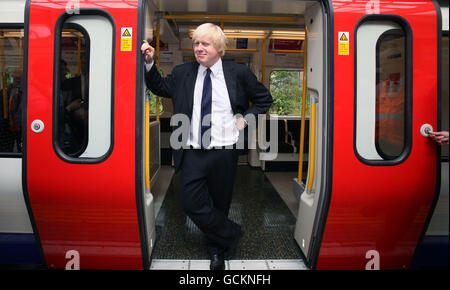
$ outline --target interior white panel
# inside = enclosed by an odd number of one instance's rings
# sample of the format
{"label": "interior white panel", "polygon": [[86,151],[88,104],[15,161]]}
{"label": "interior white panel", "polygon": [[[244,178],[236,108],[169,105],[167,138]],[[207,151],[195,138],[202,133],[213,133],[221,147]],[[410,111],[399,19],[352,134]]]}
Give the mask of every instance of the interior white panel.
{"label": "interior white panel", "polygon": [[22,187],[22,158],[0,158],[0,233],[33,233],[32,227],[25,203]]}

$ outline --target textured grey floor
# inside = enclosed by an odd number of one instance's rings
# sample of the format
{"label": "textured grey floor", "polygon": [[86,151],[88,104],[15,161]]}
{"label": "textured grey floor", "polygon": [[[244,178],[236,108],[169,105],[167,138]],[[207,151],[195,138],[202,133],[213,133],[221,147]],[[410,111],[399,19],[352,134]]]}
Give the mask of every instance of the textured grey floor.
{"label": "textured grey floor", "polygon": [[[238,166],[237,175],[229,217],[242,226],[245,232],[235,253],[233,259],[300,259],[300,251],[293,237],[296,219],[260,169],[252,169],[248,166]],[[179,174],[175,174],[169,187],[156,220],[157,239],[153,253],[153,259],[209,259],[205,247],[205,241],[201,232],[184,213],[181,204],[179,193]]]}

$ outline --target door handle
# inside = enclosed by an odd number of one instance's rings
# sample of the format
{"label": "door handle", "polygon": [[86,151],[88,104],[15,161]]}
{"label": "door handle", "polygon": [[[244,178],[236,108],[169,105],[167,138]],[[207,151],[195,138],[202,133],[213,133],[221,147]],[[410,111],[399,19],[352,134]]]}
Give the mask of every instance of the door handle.
{"label": "door handle", "polygon": [[433,127],[429,124],[423,124],[420,129],[420,133],[425,137],[429,137],[429,133],[432,132],[433,132]]}
{"label": "door handle", "polygon": [[44,125],[43,121],[36,119],[38,120],[34,120],[31,124],[31,128],[33,132],[37,133],[41,133],[44,129]]}

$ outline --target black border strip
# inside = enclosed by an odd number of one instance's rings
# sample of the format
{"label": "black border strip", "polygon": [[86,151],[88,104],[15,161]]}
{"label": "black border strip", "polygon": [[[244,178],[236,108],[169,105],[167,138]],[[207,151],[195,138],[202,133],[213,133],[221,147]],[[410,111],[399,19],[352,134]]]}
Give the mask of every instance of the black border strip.
{"label": "black border strip", "polygon": [[32,209],[28,190],[27,175],[27,126],[27,118],[28,96],[28,68],[29,34],[31,0],[27,0],[25,5],[24,28],[24,39],[23,48],[24,52],[23,57],[23,78],[24,78],[22,90],[23,103],[22,112],[22,151],[24,152],[22,160],[22,181],[23,193],[25,202],[29,216],[33,231],[33,233],[38,249],[41,259],[41,266],[47,268],[48,268],[40,237],[39,235],[37,226]]}
{"label": "black border strip", "polygon": [[[443,30],[441,31],[442,35],[441,40],[445,37],[449,37],[450,35],[449,30],[445,30],[444,32]],[[449,156],[442,156],[442,153],[440,157],[441,162],[449,162]],[[439,117],[443,116],[442,115],[442,103],[440,103],[438,109]],[[440,76],[438,80],[438,86],[441,86],[442,76]],[[442,130],[442,125],[442,121],[441,119],[438,125],[439,126],[441,126],[436,129]],[[440,98],[438,101],[438,102],[442,102],[442,96],[440,96]],[[437,68],[440,70],[439,73],[443,73],[441,71],[441,66]],[[440,66],[442,63],[442,59],[439,63]],[[437,44],[442,46],[442,43]],[[440,92],[442,92],[442,88],[441,87]],[[442,48],[441,46],[441,50],[442,52]],[[439,150],[441,150],[440,148],[439,146]],[[440,54],[439,57],[441,56]]]}
{"label": "black border strip", "polygon": [[[53,127],[52,136],[52,142],[53,148],[57,156],[65,162],[79,164],[94,164],[104,162],[112,153],[114,145],[114,121],[115,117],[114,113],[115,99],[115,47],[116,43],[115,39],[116,31],[116,25],[114,19],[110,13],[105,10],[94,8],[80,8],[78,15],[70,14],[64,11],[58,18],[55,25],[54,38],[54,50],[53,73],[53,110],[52,123]],[[102,16],[110,21],[112,28],[112,33],[111,38],[112,42],[111,69],[111,110],[110,143],[110,147],[104,155],[97,158],[76,158],[66,155],[60,148],[57,141],[58,123],[59,123],[56,117],[58,116],[60,79],[60,67],[61,45],[60,37],[65,21],[72,16],[85,16],[87,15]]]}
{"label": "black border strip", "polygon": [[331,203],[333,170],[333,152],[334,130],[334,42],[334,13],[332,0],[322,0],[322,4],[323,14],[326,20],[326,34],[323,39],[326,40],[326,62],[325,64],[326,76],[325,80],[326,84],[326,91],[324,91],[324,98],[326,105],[326,117],[327,134],[325,137],[325,149],[327,157],[324,163],[323,181],[322,182],[323,190],[319,199],[313,228],[308,257],[304,259],[306,266],[312,269],[316,269],[326,225],[329,209]]}
{"label": "black border strip", "polygon": [[22,28],[20,29],[24,28],[24,23],[16,22],[1,22],[0,24],[0,28],[12,28],[10,29],[18,28]]}
{"label": "black border strip", "polygon": [[144,180],[144,175],[142,170],[143,152],[144,129],[142,125],[142,117],[144,114],[144,109],[142,106],[142,94],[144,70],[144,66],[143,57],[140,51],[140,44],[144,37],[146,10],[147,6],[145,0],[139,0],[138,6],[137,21],[136,46],[136,74],[135,109],[135,185],[136,203],[138,218],[138,223],[140,236],[142,260],[144,269],[149,270],[151,262],[149,258],[148,238],[146,229],[147,229],[145,214],[145,202],[143,196],[142,187]]}
{"label": "black border strip", "polygon": [[[23,30],[24,36],[23,40],[22,55],[22,63],[25,57],[25,31],[24,24],[22,23],[0,23],[0,29],[19,29]],[[22,153],[18,152],[0,152],[0,158],[22,158],[23,156],[23,147],[22,149]],[[20,105],[22,108],[22,116],[24,111],[24,98],[22,97]],[[24,127],[24,123],[22,123],[21,128],[21,134],[25,128],[26,130],[26,124]],[[25,68],[23,66],[22,71],[22,80],[23,78]],[[23,89],[23,84],[22,87],[22,92],[24,92]],[[21,83],[24,84],[23,80]]]}
{"label": "black border strip", "polygon": [[[400,164],[407,160],[412,150],[412,129],[413,107],[413,92],[412,88],[413,84],[413,45],[412,30],[407,20],[400,16],[389,14],[372,14],[361,17],[357,23],[353,32],[354,34],[354,114],[353,123],[354,121],[353,138],[353,147],[354,153],[358,160],[364,164],[372,166],[392,166]],[[404,139],[405,145],[401,154],[396,158],[389,160],[369,160],[361,156],[358,151],[356,145],[357,125],[358,127],[357,118],[357,79],[358,75],[357,66],[357,55],[358,57],[357,45],[358,41],[357,36],[357,31],[362,24],[369,21],[390,21],[400,25],[405,34],[405,85],[404,89],[405,101],[405,110]]]}
{"label": "black border strip", "polygon": [[[23,147],[22,149],[22,153],[12,152],[4,152],[0,153],[0,158],[22,158],[23,156]],[[21,126],[21,130],[23,130],[23,128],[25,127]],[[23,107],[21,103],[22,109],[23,112]]]}
{"label": "black border strip", "polygon": [[[442,18],[440,6],[436,0],[432,0],[436,10],[437,20],[437,89],[437,131],[441,131],[441,120],[442,92],[441,88],[442,84],[441,82],[442,76],[442,36],[446,34],[448,37],[448,30],[447,33],[442,33]],[[439,199],[441,186],[441,150],[440,146],[437,146],[436,159],[436,185],[434,193],[434,197],[423,228],[422,232],[420,236],[414,252],[413,257],[409,266],[413,268],[417,266],[418,253],[421,245],[424,239],[437,205]]]}

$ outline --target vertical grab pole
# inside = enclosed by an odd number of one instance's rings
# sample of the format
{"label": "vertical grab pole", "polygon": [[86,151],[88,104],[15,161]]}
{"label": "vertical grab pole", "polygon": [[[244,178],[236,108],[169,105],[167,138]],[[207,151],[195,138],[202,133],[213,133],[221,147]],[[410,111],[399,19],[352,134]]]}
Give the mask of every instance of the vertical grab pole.
{"label": "vertical grab pole", "polygon": [[262,70],[261,79],[261,83],[264,84],[265,80],[265,74],[266,56],[266,39],[263,39],[262,42]]}
{"label": "vertical grab pole", "polygon": [[304,50],[304,56],[303,79],[302,102],[301,123],[300,144],[299,153],[299,157],[298,178],[298,183],[302,183],[302,178],[304,151],[305,130],[306,108],[307,83],[307,40],[308,34],[306,29],[305,32],[305,40],[304,47],[303,52]]}
{"label": "vertical grab pole", "polygon": [[22,74],[23,70],[23,35],[21,35],[19,41],[19,70]]}
{"label": "vertical grab pole", "polygon": [[[158,18],[156,28],[156,63],[157,69],[159,72],[160,66],[160,21]],[[160,119],[160,97],[158,96],[156,96],[156,120],[159,121]]]}
{"label": "vertical grab pole", "polygon": [[[147,191],[149,192],[151,187],[150,178],[150,96],[146,95],[145,110],[145,186]],[[159,71],[160,63],[159,59],[160,49],[160,24],[158,18],[155,31],[156,41],[156,62],[155,62],[157,70]],[[159,122],[160,118],[159,112],[160,112],[159,106],[160,108],[160,100],[159,96],[156,96],[156,118]]]}
{"label": "vertical grab pole", "polygon": [[81,75],[81,39],[78,35],[77,40],[77,74],[80,75]]}
{"label": "vertical grab pole", "polygon": [[145,99],[145,131],[145,184],[146,192],[150,192],[150,140],[149,142],[150,136],[150,98],[148,94],[146,94]]}
{"label": "vertical grab pole", "polygon": [[306,189],[306,194],[311,194],[313,185],[315,169],[315,158],[316,128],[316,105],[317,101],[315,97],[313,96],[312,95],[311,104],[311,111],[310,130],[311,130],[310,134],[311,138],[310,142],[309,163],[309,168],[308,173],[309,171],[308,181]]}
{"label": "vertical grab pole", "polygon": [[2,80],[2,84],[3,104],[3,117],[4,119],[8,119],[8,106],[7,85],[6,64],[6,62],[4,47],[4,33],[0,31],[0,50],[1,60],[2,66],[1,64]]}

